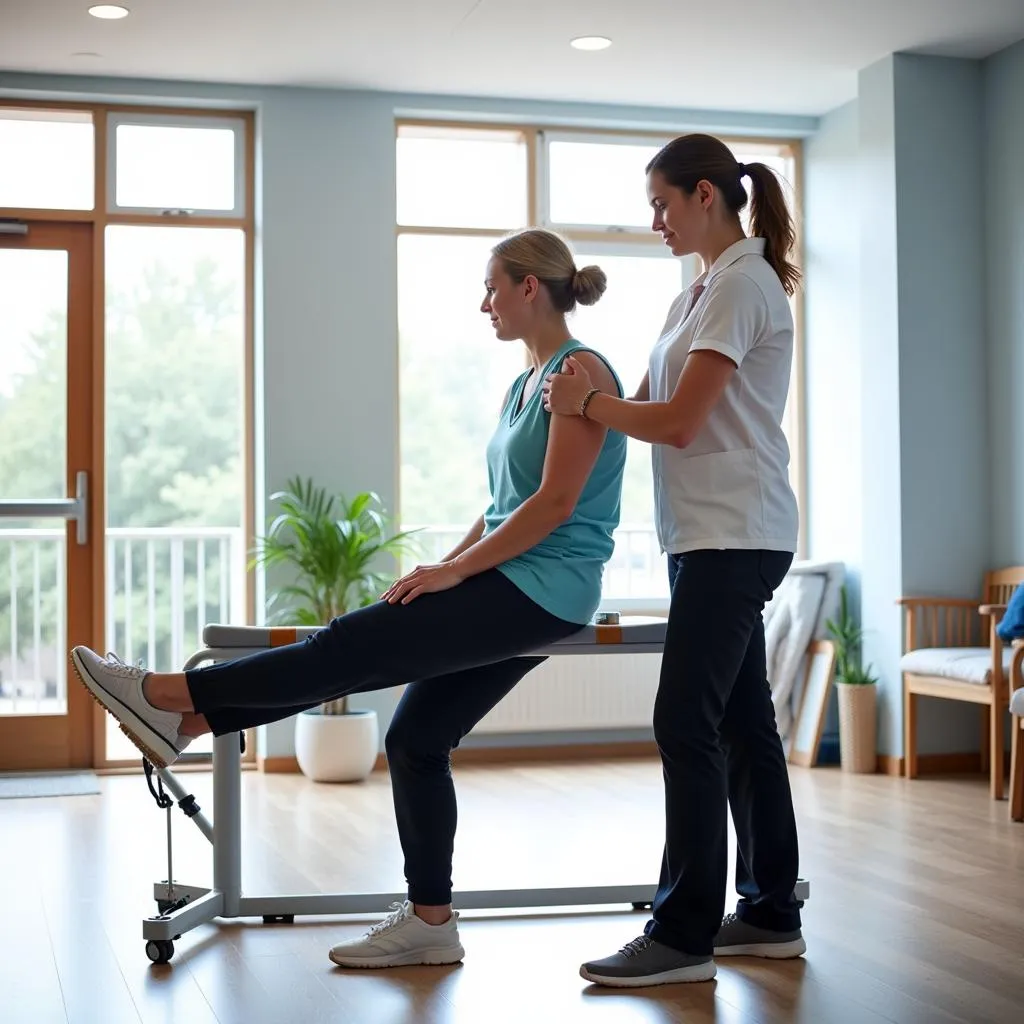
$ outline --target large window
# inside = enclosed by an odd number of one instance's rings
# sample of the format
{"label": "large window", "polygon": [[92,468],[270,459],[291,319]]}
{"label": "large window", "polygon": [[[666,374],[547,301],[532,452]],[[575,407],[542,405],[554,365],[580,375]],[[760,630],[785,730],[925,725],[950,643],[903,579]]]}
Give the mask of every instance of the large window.
{"label": "large window", "polygon": [[[505,233],[531,223],[552,227],[571,242],[579,265],[598,263],[608,275],[608,289],[597,306],[578,309],[569,322],[577,338],[606,355],[631,395],[646,372],[648,354],[663,325],[669,304],[701,269],[696,258],[674,259],[650,229],[651,216],[644,189],[644,165],[669,138],[530,129],[399,123],[397,133],[398,308],[400,344],[400,516],[404,528],[421,528],[428,558],[441,557],[485,508],[488,500],[484,451],[507,387],[525,365],[521,344],[496,342],[480,309],[484,271],[491,245]],[[663,608],[668,596],[666,572],[655,534],[649,445],[629,441],[621,517],[614,555],[605,572],[603,607],[627,610]],[[740,160],[766,162],[792,183],[795,169],[792,147],[783,144],[729,141]],[[797,416],[794,390],[787,427],[792,446],[797,450]]]}

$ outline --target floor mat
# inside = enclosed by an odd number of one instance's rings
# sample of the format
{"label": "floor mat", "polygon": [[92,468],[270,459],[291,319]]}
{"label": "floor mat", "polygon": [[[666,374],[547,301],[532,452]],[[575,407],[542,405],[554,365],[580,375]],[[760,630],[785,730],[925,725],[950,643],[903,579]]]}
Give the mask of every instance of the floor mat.
{"label": "floor mat", "polygon": [[96,775],[91,772],[44,772],[31,774],[25,773],[0,773],[0,799],[93,795],[101,793]]}

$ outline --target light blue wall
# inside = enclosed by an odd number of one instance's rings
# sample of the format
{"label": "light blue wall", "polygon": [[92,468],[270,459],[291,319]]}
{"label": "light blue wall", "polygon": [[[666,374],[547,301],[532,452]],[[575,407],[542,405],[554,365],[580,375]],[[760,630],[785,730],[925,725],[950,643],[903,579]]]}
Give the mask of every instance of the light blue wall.
{"label": "light blue wall", "polygon": [[[291,474],[310,474],[326,486],[345,491],[376,489],[392,510],[397,500],[398,444],[394,119],[396,113],[498,118],[581,125],[617,125],[627,129],[700,130],[772,136],[806,136],[817,127],[814,118],[563,104],[323,90],[299,90],[169,82],[36,76],[0,72],[0,95],[143,101],[256,109],[259,131],[257,244],[262,273],[257,298],[257,409],[265,429],[257,439],[257,523],[265,521],[264,495],[283,485]],[[293,753],[291,721],[268,727],[261,736],[261,751],[271,757]],[[385,730],[398,697],[392,690],[359,696],[358,705],[377,709]]]}
{"label": "light blue wall", "polygon": [[903,586],[913,593],[962,593],[965,585],[978,591],[990,557],[987,523],[988,464],[982,456],[988,444],[984,251],[983,122],[982,65],[976,61],[902,55],[895,62],[900,394],[902,484]]}
{"label": "light blue wall", "polygon": [[[990,563],[988,460],[981,455],[988,447],[984,246],[983,131],[984,111],[981,62],[900,54],[895,59],[897,217],[899,305],[899,393],[900,397],[902,584],[904,593],[980,597],[982,578]],[[919,716],[919,748],[922,753],[978,749],[979,714],[963,703],[923,700]]]}
{"label": "light blue wall", "polygon": [[[293,474],[305,475],[341,491],[376,490],[390,510],[396,508],[398,432],[396,401],[397,356],[396,261],[394,226],[382,223],[395,202],[394,126],[390,103],[378,97],[279,91],[263,97],[259,112],[260,182],[260,248],[262,256],[263,323],[258,376],[263,392],[263,464],[267,495]],[[294,750],[291,720],[267,725],[261,737],[261,752],[268,756],[290,756]],[[357,706],[376,709],[386,725],[398,700],[395,691],[361,695]]]}
{"label": "light blue wall", "polygon": [[[984,73],[980,62],[893,54],[860,72],[857,101],[827,115],[806,148],[808,259],[807,370],[811,553],[815,557],[845,557],[860,591],[866,658],[880,675],[879,751],[902,754],[901,612],[894,602],[901,594],[974,595],[992,556],[989,535],[988,413],[983,174]],[[978,717],[962,704],[923,702],[918,740],[922,752],[977,749]]]}
{"label": "light blue wall", "polygon": [[990,470],[992,493],[991,524],[991,558],[994,566],[1024,565],[1024,187],[1024,41],[987,60],[984,75],[985,97],[984,142],[985,168],[983,183],[986,201],[986,248]]}

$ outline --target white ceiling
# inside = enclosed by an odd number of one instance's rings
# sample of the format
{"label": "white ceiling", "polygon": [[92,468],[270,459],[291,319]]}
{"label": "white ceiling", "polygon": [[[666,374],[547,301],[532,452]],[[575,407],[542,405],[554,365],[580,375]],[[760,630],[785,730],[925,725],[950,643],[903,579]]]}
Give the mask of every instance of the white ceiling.
{"label": "white ceiling", "polygon": [[[855,96],[857,71],[891,52],[904,50],[982,58],[1024,37],[1024,0],[730,0],[726,4],[699,0],[219,0],[123,0],[133,13],[122,21],[98,21],[85,13],[91,0],[0,0],[0,70],[305,86],[364,88],[400,92],[452,94],[818,115]],[[610,50],[590,54],[569,49],[570,37],[600,33],[615,40]]]}

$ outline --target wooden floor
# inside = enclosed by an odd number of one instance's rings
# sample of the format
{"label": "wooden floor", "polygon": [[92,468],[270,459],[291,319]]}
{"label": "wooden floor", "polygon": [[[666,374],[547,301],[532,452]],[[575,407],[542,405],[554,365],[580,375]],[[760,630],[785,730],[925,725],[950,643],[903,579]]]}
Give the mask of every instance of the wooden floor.
{"label": "wooden floor", "polygon": [[[319,1024],[330,1021],[376,1024],[638,1022],[864,1024],[980,1024],[1024,1021],[1024,826],[1008,821],[1007,804],[989,801],[985,781],[848,776],[832,769],[792,770],[801,833],[802,873],[812,881],[812,896],[804,911],[807,958],[792,962],[724,961],[715,982],[619,993],[590,986],[577,975],[581,960],[607,955],[640,932],[647,915],[623,911],[564,914],[464,913],[460,928],[467,953],[463,966],[358,972],[334,968],[325,957],[330,944],[364,929],[365,921],[308,919],[291,926],[247,922],[205,926],[182,937],[171,965],[155,967],[145,959],[140,920],[153,912],[152,883],[166,876],[164,820],[139,777],[105,777],[100,796],[0,801],[0,1021],[4,1024],[217,1024]],[[460,767],[460,823],[456,883],[464,888],[652,881],[660,853],[661,778],[658,764],[647,760],[584,764]],[[246,774],[243,781],[246,893],[400,889],[402,877],[386,775],[355,786],[322,786],[299,777]],[[195,828],[175,811],[175,877],[196,886],[210,884],[209,846]],[[204,810],[212,810],[209,774],[185,776]]]}

